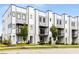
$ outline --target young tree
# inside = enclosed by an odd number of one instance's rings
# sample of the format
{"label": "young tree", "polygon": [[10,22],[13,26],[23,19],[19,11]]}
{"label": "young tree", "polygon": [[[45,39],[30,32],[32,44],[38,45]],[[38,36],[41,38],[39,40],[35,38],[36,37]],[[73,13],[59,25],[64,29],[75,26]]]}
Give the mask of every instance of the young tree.
{"label": "young tree", "polygon": [[57,30],[56,26],[52,25],[52,27],[50,29],[51,33],[52,31],[52,36],[55,42],[57,35]]}
{"label": "young tree", "polygon": [[27,24],[23,24],[23,26],[20,26],[21,32],[21,34],[20,34],[23,38],[24,43],[28,34],[28,26],[25,25]]}

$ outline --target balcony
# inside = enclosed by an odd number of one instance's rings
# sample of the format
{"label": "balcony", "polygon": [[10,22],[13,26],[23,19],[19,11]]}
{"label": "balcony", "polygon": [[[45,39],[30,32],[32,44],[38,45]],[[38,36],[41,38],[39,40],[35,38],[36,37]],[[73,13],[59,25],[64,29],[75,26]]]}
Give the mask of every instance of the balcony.
{"label": "balcony", "polygon": [[59,38],[60,37],[64,37],[64,33],[58,33]]}
{"label": "balcony", "polygon": [[78,37],[77,30],[72,30],[72,38],[77,38]]}
{"label": "balcony", "polygon": [[72,38],[77,38],[78,37],[77,33],[72,33]]}
{"label": "balcony", "polygon": [[40,28],[39,35],[42,36],[47,36],[48,34],[47,30],[44,28]]}
{"label": "balcony", "polygon": [[40,32],[39,36],[47,36],[48,34],[47,33],[41,34]]}
{"label": "balcony", "polygon": [[48,24],[47,23],[39,22],[39,26],[48,27]]}
{"label": "balcony", "polygon": [[27,24],[27,21],[23,20],[16,20],[16,23],[19,24],[25,24],[23,23]]}
{"label": "balcony", "polygon": [[64,29],[58,28],[58,37],[64,37]]}

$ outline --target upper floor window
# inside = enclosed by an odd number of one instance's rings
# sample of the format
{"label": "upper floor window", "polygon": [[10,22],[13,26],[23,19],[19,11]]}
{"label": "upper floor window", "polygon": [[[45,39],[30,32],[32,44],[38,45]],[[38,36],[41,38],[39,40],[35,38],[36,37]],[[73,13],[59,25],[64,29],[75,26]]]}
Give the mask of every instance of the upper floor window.
{"label": "upper floor window", "polygon": [[22,14],[22,19],[25,20],[26,20],[26,14]]}
{"label": "upper floor window", "polygon": [[43,21],[45,24],[45,17],[43,17]]}
{"label": "upper floor window", "polygon": [[12,16],[15,17],[16,16],[14,11],[13,13],[12,11]]}
{"label": "upper floor window", "polygon": [[30,15],[30,19],[32,19],[32,15]]}
{"label": "upper floor window", "polygon": [[15,29],[16,27],[15,23],[14,25],[13,23],[12,28]]}
{"label": "upper floor window", "polygon": [[75,26],[75,22],[72,22],[71,25],[74,26]]}
{"label": "upper floor window", "polygon": [[66,28],[66,32],[67,34],[67,30]]}
{"label": "upper floor window", "polygon": [[11,22],[9,25],[8,23],[8,28],[11,28],[12,26]]}
{"label": "upper floor window", "polygon": [[51,19],[50,17],[50,21],[51,23]]}
{"label": "upper floor window", "polygon": [[21,14],[19,13],[17,13],[17,18],[20,19],[21,19]]}
{"label": "upper floor window", "polygon": [[60,26],[61,24],[61,19],[60,21]]}
{"label": "upper floor window", "polygon": [[33,26],[31,24],[30,26],[30,30],[33,30]]}
{"label": "upper floor window", "polygon": [[65,25],[67,22],[68,21],[65,21]]}
{"label": "upper floor window", "polygon": [[57,24],[61,25],[62,24],[61,20],[57,19]]}
{"label": "upper floor window", "polygon": [[59,23],[58,19],[57,21],[57,25]]}
{"label": "upper floor window", "polygon": [[39,20],[40,23],[42,21],[42,17],[40,15]]}

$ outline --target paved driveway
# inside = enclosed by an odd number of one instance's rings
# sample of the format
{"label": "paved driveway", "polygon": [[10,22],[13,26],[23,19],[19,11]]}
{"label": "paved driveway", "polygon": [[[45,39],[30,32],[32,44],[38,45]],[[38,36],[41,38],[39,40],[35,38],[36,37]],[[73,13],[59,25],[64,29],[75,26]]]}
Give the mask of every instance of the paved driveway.
{"label": "paved driveway", "polygon": [[79,54],[79,48],[53,48],[51,49],[24,49],[14,50],[10,50],[8,51],[9,50],[4,51],[0,51],[0,54]]}

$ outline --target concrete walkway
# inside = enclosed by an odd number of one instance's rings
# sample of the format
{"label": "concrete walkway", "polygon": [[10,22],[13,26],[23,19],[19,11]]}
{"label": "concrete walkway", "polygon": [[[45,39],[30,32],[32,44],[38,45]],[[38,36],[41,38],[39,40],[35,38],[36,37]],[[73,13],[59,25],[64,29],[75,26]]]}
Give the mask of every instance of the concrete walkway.
{"label": "concrete walkway", "polygon": [[12,50],[4,50],[6,51],[2,50],[4,51],[0,51],[0,54],[79,54],[79,48],[52,48],[50,49],[24,49]]}

